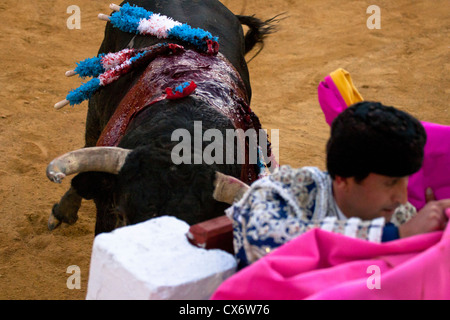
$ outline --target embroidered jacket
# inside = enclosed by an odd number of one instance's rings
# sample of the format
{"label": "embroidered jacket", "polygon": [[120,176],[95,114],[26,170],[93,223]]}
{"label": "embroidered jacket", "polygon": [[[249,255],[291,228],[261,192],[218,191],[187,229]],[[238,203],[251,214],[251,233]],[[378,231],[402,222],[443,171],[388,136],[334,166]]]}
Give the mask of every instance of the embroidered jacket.
{"label": "embroidered jacket", "polygon": [[[367,222],[355,217],[347,219],[337,206],[332,193],[332,180],[329,174],[314,167],[306,167],[298,169],[293,169],[289,166],[282,166],[271,175],[260,179],[253,183],[250,190],[241,199],[226,211],[227,216],[233,220],[234,245],[235,253],[240,267],[250,264],[262,257],[277,247],[313,228],[319,228],[353,237],[376,242],[381,242],[383,228],[386,220],[382,217]],[[410,203],[398,207],[390,222],[397,226],[407,221],[415,214],[416,210]]]}

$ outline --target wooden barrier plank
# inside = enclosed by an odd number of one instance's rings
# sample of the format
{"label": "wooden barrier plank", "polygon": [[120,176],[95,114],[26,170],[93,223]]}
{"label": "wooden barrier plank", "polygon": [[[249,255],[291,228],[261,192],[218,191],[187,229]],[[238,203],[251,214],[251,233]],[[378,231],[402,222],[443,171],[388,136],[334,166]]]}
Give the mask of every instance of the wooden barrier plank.
{"label": "wooden barrier plank", "polygon": [[202,222],[191,226],[186,235],[190,243],[196,246],[207,249],[221,249],[234,255],[233,244],[233,234],[232,221],[226,216],[224,215],[219,217]]}

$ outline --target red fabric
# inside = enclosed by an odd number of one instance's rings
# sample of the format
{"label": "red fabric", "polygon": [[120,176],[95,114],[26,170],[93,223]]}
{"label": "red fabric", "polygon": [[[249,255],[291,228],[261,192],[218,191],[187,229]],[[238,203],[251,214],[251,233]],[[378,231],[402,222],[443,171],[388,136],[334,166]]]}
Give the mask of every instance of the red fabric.
{"label": "red fabric", "polygon": [[192,80],[188,86],[184,88],[182,92],[174,91],[173,88],[166,88],[166,90],[165,90],[167,95],[166,98],[170,100],[175,99],[179,99],[185,97],[189,95],[194,91],[197,86],[196,85]]}

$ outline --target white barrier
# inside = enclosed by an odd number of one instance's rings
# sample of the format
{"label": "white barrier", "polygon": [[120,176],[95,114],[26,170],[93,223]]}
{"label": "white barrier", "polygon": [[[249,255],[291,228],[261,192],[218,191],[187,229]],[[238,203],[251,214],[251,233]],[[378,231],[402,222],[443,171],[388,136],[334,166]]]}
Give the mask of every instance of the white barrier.
{"label": "white barrier", "polygon": [[104,233],[97,236],[94,241],[86,300],[102,300],[131,299],[135,300],[148,299],[186,299],[195,300],[208,299],[211,295],[224,280],[236,271],[236,261],[232,255],[224,251],[216,249],[208,250],[196,247],[189,243],[185,236],[189,228],[188,224],[173,217],[163,216],[135,225],[119,228],[110,233]]}

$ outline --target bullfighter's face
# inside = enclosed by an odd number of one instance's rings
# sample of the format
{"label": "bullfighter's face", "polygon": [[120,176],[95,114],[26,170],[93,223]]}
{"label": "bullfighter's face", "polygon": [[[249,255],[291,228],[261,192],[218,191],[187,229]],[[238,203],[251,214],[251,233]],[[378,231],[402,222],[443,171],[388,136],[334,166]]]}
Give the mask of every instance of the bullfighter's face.
{"label": "bullfighter's face", "polygon": [[399,205],[407,202],[407,193],[408,177],[392,177],[371,173],[363,180],[358,182],[352,177],[348,178],[336,177],[333,183],[333,190],[336,202],[341,210],[348,218],[353,217],[358,217],[364,220],[371,220],[380,217],[384,217],[388,223],[394,212]]}

